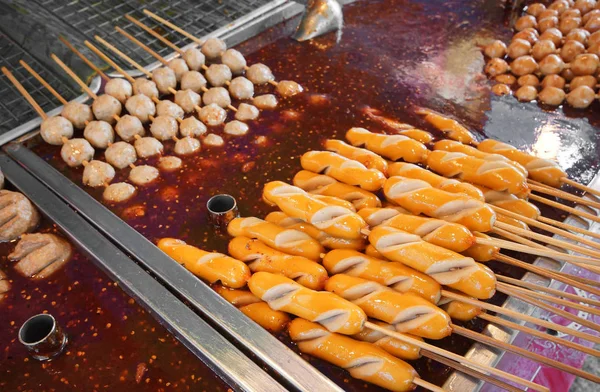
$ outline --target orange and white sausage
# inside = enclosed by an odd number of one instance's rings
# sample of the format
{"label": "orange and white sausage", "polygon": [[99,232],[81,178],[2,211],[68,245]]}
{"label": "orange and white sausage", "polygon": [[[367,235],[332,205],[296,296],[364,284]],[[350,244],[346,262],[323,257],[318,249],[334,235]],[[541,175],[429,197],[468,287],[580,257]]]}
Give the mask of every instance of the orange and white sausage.
{"label": "orange and white sausage", "polygon": [[457,121],[425,108],[420,108],[417,113],[425,116],[425,120],[435,127],[437,129],[446,134],[449,138],[466,144],[470,144],[474,142],[475,138],[473,134]]}
{"label": "orange and white sausage", "polygon": [[496,217],[497,217],[497,221],[500,222],[511,225],[512,226],[520,228],[524,230],[530,230],[529,226],[525,223],[523,221],[512,218],[502,214],[497,214]]}
{"label": "orange and white sausage", "polygon": [[321,324],[330,331],[348,335],[353,335],[361,331],[366,321],[366,315],[360,307],[334,294],[327,292],[311,290],[286,277],[265,272],[258,272],[253,274],[248,283],[248,287],[253,294],[269,304],[272,309],[287,312],[299,317]]}
{"label": "orange and white sausage", "polygon": [[317,174],[303,170],[294,175],[293,184],[312,194],[322,195],[339,198],[349,202],[353,205],[356,210],[368,207],[376,207],[381,206],[381,202],[375,194],[360,188],[342,183],[329,176]]}
{"label": "orange and white sausage", "polygon": [[250,270],[247,265],[240,261],[220,253],[207,252],[187,244],[183,241],[171,238],[163,238],[157,243],[160,249],[195,275],[211,283],[220,282],[225,286],[233,288],[239,288],[245,286],[251,274]]}
{"label": "orange and white sausage", "polygon": [[344,141],[333,139],[329,139],[325,141],[325,149],[329,151],[334,152],[345,157],[359,162],[369,169],[374,169],[379,171],[386,175],[388,166],[387,161],[377,154],[366,149],[355,147],[344,142]]}
{"label": "orange and white sausage", "polygon": [[255,217],[247,217],[245,218],[236,218],[231,221],[228,226],[228,233],[234,237],[243,236],[260,240],[272,248],[293,255],[302,256],[315,261],[320,259],[320,256],[324,251],[323,247],[315,240],[305,233],[292,229],[287,229]]}
{"label": "orange and white sausage", "polygon": [[397,134],[401,135],[406,136],[419,142],[425,144],[430,143],[433,139],[433,135],[428,132],[425,131],[417,128],[409,128],[411,129],[402,130],[397,133]]}
{"label": "orange and white sausage", "polygon": [[441,293],[441,287],[434,279],[424,274],[397,262],[391,262],[371,257],[353,250],[331,250],[323,259],[323,265],[330,274],[344,274],[376,282],[402,293],[412,292],[435,304],[440,299]]}
{"label": "orange and white sausage", "polygon": [[384,174],[378,170],[373,169],[369,169],[359,162],[329,151],[310,151],[302,155],[301,160],[301,165],[303,169],[316,173],[324,174],[330,176],[343,183],[357,186],[368,191],[377,191],[381,188],[385,180]]}
{"label": "orange and white sausage", "polygon": [[396,161],[401,159],[404,161],[413,163],[424,162],[429,152],[425,145],[415,140],[403,135],[387,135],[373,133],[363,128],[351,128],[346,134],[346,139],[354,146],[364,147],[369,150],[391,160]]}
{"label": "orange and white sausage", "polygon": [[334,293],[362,308],[369,317],[377,319],[393,325],[397,331],[431,339],[441,339],[451,334],[450,318],[446,313],[420,296],[410,293],[400,293],[378,283],[364,279],[342,274],[338,274],[328,280],[325,287],[327,291]]}
{"label": "orange and white sausage", "polygon": [[433,187],[425,181],[396,176],[388,179],[384,186],[384,193],[389,200],[416,215],[422,214],[432,217],[461,224],[473,231],[486,232],[492,230],[496,217],[495,212],[485,203],[462,194],[453,194]]}
{"label": "orange and white sausage", "polygon": [[[420,348],[414,345],[389,336],[381,332],[366,327],[358,334],[353,336],[355,339],[373,344],[381,348],[387,352],[398,358],[406,360],[415,360],[420,358],[421,356]],[[392,325],[379,321],[372,321],[377,325],[392,331],[396,331]],[[407,334],[403,334],[415,340],[423,341],[423,339],[417,336]]]}
{"label": "orange and white sausage", "polygon": [[475,262],[472,258],[463,256],[457,253],[441,247],[425,242],[418,236],[389,227],[379,226],[372,230],[369,236],[370,243],[389,260],[400,262],[432,277],[439,283],[479,299],[488,299],[494,295],[496,287],[496,279],[494,274],[488,267]]}
{"label": "orange and white sausage", "polygon": [[524,199],[521,199],[507,192],[498,192],[482,186],[477,187],[483,192],[486,202],[490,204],[510,211],[534,220],[538,218],[542,214],[538,208],[538,207]]}
{"label": "orange and white sausage", "polygon": [[366,229],[366,224],[360,216],[346,208],[330,205],[315,198],[310,194],[299,188],[280,181],[274,181],[266,184],[263,189],[263,198],[269,205],[276,205],[285,213],[291,217],[298,218],[310,223],[319,229],[335,237],[353,240],[361,238],[362,235],[361,230]]}
{"label": "orange and white sausage", "polygon": [[288,329],[291,339],[296,342],[300,351],[318,358],[347,370],[353,378],[362,380],[395,392],[405,392],[413,390],[417,386],[412,382],[418,375],[410,365],[395,357],[371,343],[357,341],[347,336],[329,332],[320,325],[298,318],[291,322]]}
{"label": "orange and white sausage", "polygon": [[487,161],[460,153],[437,150],[430,153],[427,160],[427,165],[434,171],[446,177],[453,178],[455,177],[468,182],[485,186],[496,191],[507,191],[513,194],[517,194],[526,195],[528,192],[527,177],[506,162],[500,161]]}
{"label": "orange and white sausage", "polygon": [[374,245],[368,244],[364,251],[365,255],[378,259],[383,260],[387,259],[373,246]]}
{"label": "orange and white sausage", "polygon": [[229,242],[228,253],[237,259],[246,262],[252,272],[269,272],[285,276],[308,288],[321,291],[328,276],[327,272],[324,267],[317,263],[301,256],[294,256],[286,254],[270,248],[262,242],[258,240],[254,240],[247,237],[240,236],[233,239]]}
{"label": "orange and white sausage", "polygon": [[366,240],[362,238],[350,240],[334,237],[317,228],[309,223],[297,218],[293,218],[280,211],[275,211],[268,214],[265,218],[266,221],[273,223],[281,227],[302,231],[319,242],[324,247],[332,249],[346,249],[363,250],[366,246]]}
{"label": "orange and white sausage", "polygon": [[[479,262],[486,262],[494,259],[500,252],[500,248],[496,246],[479,244],[475,244],[461,253],[464,255],[470,257]],[[475,237],[487,239],[491,239],[492,238],[483,233],[475,232],[474,235]]]}
{"label": "orange and white sausage", "polygon": [[396,134],[407,136],[422,143],[428,143],[433,140],[433,136],[428,132],[418,129],[413,126],[385,116],[381,115],[382,112],[377,109],[369,107],[365,107],[362,111],[373,120],[383,125],[395,130]]}
{"label": "orange and white sausage", "polygon": [[514,146],[491,139],[487,139],[478,144],[478,149],[485,152],[503,155],[503,156],[524,166],[527,170],[531,179],[538,181],[550,186],[557,187],[561,187],[561,178],[567,177],[567,174],[559,167],[557,163],[551,160],[536,157],[515,148]]}
{"label": "orange and white sausage", "polygon": [[352,203],[341,198],[334,196],[330,196],[312,193],[313,197],[318,200],[330,205],[345,208],[353,212],[356,212],[356,209]]}
{"label": "orange and white sausage", "polygon": [[451,300],[445,297],[441,299],[441,300],[438,306],[448,313],[449,316],[454,320],[458,320],[464,322],[469,321],[481,314],[485,312],[485,310],[479,307],[456,300]]}
{"label": "orange and white sausage", "polygon": [[399,176],[409,178],[422,180],[434,187],[451,193],[462,193],[480,201],[484,201],[484,195],[478,188],[471,184],[444,177],[413,164],[398,162],[390,164],[388,172],[390,177],[393,176]]}

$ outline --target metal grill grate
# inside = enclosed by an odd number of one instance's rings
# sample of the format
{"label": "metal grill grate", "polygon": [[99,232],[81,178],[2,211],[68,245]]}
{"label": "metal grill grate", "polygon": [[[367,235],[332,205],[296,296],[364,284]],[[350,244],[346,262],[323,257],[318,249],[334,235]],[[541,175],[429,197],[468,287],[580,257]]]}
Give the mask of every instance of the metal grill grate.
{"label": "metal grill grate", "polygon": [[[23,59],[54,87],[68,101],[80,95],[38,62],[7,36],[0,32],[0,65],[7,67],[31,94],[44,110],[48,111],[60,105],[59,101],[53,96],[19,64],[19,60]],[[0,73],[0,134],[38,116],[35,112],[4,75]]]}

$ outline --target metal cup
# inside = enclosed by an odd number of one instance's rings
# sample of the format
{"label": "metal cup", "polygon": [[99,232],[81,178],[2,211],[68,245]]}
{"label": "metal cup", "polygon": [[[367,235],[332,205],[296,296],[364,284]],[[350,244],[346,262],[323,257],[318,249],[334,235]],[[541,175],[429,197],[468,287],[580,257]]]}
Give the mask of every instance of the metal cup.
{"label": "metal cup", "polygon": [[27,320],[21,327],[18,334],[19,341],[26,347],[33,358],[42,361],[49,360],[58,355],[63,351],[68,341],[67,335],[62,330],[52,315],[48,314],[39,314]]}
{"label": "metal cup", "polygon": [[227,194],[219,194],[210,198],[206,204],[208,210],[209,220],[215,229],[222,233],[226,232],[227,227],[230,221],[240,216],[235,198]]}

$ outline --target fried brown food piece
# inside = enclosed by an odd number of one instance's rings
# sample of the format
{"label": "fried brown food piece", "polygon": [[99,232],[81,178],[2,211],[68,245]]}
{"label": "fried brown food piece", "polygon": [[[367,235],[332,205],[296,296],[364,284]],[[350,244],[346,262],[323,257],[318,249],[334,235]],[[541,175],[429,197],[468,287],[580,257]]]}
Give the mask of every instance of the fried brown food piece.
{"label": "fried brown food piece", "polygon": [[33,205],[25,196],[20,193],[6,190],[0,190],[0,241],[9,241],[15,239],[36,227],[39,222],[40,218],[39,214]]}
{"label": "fried brown food piece", "polygon": [[28,277],[33,277],[36,279],[42,279],[46,278],[59,269],[71,258],[72,252],[72,247],[67,241],[53,234],[33,233],[35,234],[24,234],[14,250],[8,257],[11,260],[18,261],[14,268],[22,275]]}

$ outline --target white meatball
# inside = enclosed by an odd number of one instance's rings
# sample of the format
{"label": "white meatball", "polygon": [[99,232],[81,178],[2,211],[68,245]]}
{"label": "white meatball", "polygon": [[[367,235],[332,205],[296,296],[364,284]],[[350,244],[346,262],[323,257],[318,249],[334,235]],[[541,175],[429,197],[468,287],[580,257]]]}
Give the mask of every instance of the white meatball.
{"label": "white meatball", "polygon": [[155,82],[159,92],[162,94],[169,94],[171,89],[175,89],[177,85],[177,78],[174,71],[170,68],[166,67],[162,67],[152,71],[152,80]]}
{"label": "white meatball", "polygon": [[238,51],[234,49],[228,49],[222,56],[221,62],[228,66],[233,74],[241,74],[245,69],[247,63],[243,55]]}
{"label": "white meatball", "polygon": [[241,103],[238,108],[238,110],[235,114],[235,119],[241,121],[245,121],[254,120],[258,118],[259,114],[259,110],[253,105],[248,104],[244,103]]}
{"label": "white meatball", "polygon": [[110,144],[114,142],[114,132],[112,126],[108,123],[104,121],[91,121],[85,128],[83,135],[85,139],[89,141],[92,146],[96,148],[103,149],[107,148]]}
{"label": "white meatball", "polygon": [[122,106],[120,102],[115,98],[107,94],[103,94],[94,101],[92,105],[92,109],[96,119],[108,122],[112,125],[117,121],[115,117],[120,115],[122,110]]}
{"label": "white meatball", "polygon": [[195,92],[191,90],[180,90],[176,92],[174,97],[175,103],[181,107],[186,113],[190,113],[194,111],[196,106],[199,106],[201,101],[201,96]]}
{"label": "white meatball", "polygon": [[116,132],[123,141],[129,142],[135,139],[136,136],[144,136],[145,130],[143,125],[139,118],[131,115],[125,115],[120,118],[115,127]]}
{"label": "white meatball", "polygon": [[203,142],[205,145],[212,146],[221,146],[225,143],[222,137],[218,135],[214,134],[209,134],[204,138]]}
{"label": "white meatball", "polygon": [[191,90],[197,93],[203,90],[202,89],[206,87],[207,82],[203,75],[199,72],[195,71],[188,71],[182,76],[181,83],[181,90]]}
{"label": "white meatball", "polygon": [[150,131],[155,138],[161,141],[169,140],[176,136],[178,131],[178,123],[173,117],[169,116],[157,116],[153,121],[150,127]]}
{"label": "white meatball", "polygon": [[126,201],[134,195],[136,191],[134,187],[130,184],[121,182],[109,185],[104,191],[103,194],[103,198],[108,201],[116,203]]}
{"label": "white meatball", "polygon": [[203,107],[199,113],[199,117],[202,122],[210,126],[216,126],[222,124],[225,120],[227,116],[227,112],[219,106],[215,104],[210,104]]}
{"label": "white meatball", "polygon": [[205,105],[215,104],[223,108],[225,108],[231,105],[231,100],[228,92],[225,88],[221,87],[213,87],[203,94],[203,101]]}
{"label": "white meatball", "polygon": [[76,167],[82,165],[84,161],[88,162],[92,160],[95,152],[94,149],[88,141],[82,138],[75,138],[71,139],[64,143],[61,149],[61,156],[64,161],[68,166],[72,167]]}
{"label": "white meatball", "polygon": [[189,71],[188,65],[187,65],[185,60],[181,58],[176,58],[168,62],[168,67],[173,70],[174,74],[178,83],[181,79],[181,78],[185,72]]}
{"label": "white meatball", "polygon": [[157,87],[155,83],[151,80],[141,77],[136,79],[135,80],[133,86],[133,94],[137,95],[139,94],[148,96],[150,98],[159,97],[159,92]]}
{"label": "white meatball", "polygon": [[137,159],[136,151],[132,145],[128,143],[124,142],[117,142],[108,147],[105,152],[105,158],[107,162],[113,166],[118,169],[122,169],[134,163]]}
{"label": "white meatball", "polygon": [[293,81],[283,80],[285,81],[280,81],[277,85],[276,89],[279,94],[283,97],[290,97],[300,93],[303,91],[303,87],[299,84]]}
{"label": "white meatball", "polygon": [[60,116],[55,116],[53,117],[49,117],[42,122],[40,128],[40,133],[44,141],[49,144],[54,145],[63,145],[63,137],[68,139],[72,138],[74,131],[73,126],[71,122],[65,118]]}
{"label": "white meatball", "polygon": [[138,139],[134,142],[134,146],[138,157],[141,158],[146,158],[157,155],[162,154],[164,148],[162,143],[153,137],[144,137]]}
{"label": "white meatball", "polygon": [[136,167],[132,169],[129,175],[129,180],[133,183],[139,186],[142,186],[150,183],[157,179],[159,175],[159,171],[155,167],[147,165],[136,166]]}
{"label": "white meatball", "polygon": [[61,116],[69,120],[73,125],[74,129],[83,129],[86,125],[86,123],[92,121],[94,118],[91,108],[88,105],[73,101],[66,103],[61,113]]}
{"label": "white meatball", "polygon": [[107,82],[105,89],[105,93],[112,96],[118,100],[123,104],[127,101],[127,99],[133,95],[133,88],[131,84],[127,80],[120,78],[114,78]]}
{"label": "white meatball", "polygon": [[205,72],[205,76],[208,81],[212,86],[217,87],[223,86],[232,79],[232,75],[231,71],[227,65],[221,64],[212,64]]}
{"label": "white meatball", "polygon": [[169,116],[175,118],[183,118],[185,114],[184,110],[180,106],[173,102],[168,100],[161,100],[156,106],[156,114],[159,116]]}
{"label": "white meatball", "polygon": [[222,55],[226,51],[227,47],[224,41],[218,38],[208,38],[202,46],[201,51],[207,58],[212,60],[216,59]]}
{"label": "white meatball", "polygon": [[83,174],[83,183],[88,186],[93,187],[97,187],[102,186],[111,182],[115,175],[115,170],[111,165],[101,161],[96,160],[92,160],[85,168]]}
{"label": "white meatball", "polygon": [[194,153],[200,149],[201,145],[199,140],[189,136],[181,139],[177,141],[174,148],[174,152],[178,155],[186,155]]}
{"label": "white meatball", "polygon": [[229,91],[232,97],[239,100],[248,99],[252,98],[254,94],[254,86],[252,82],[243,76],[239,76],[232,80],[229,86]]}
{"label": "white meatball", "polygon": [[182,160],[180,158],[172,156],[168,156],[164,157],[160,157],[158,164],[160,170],[167,171],[171,171],[176,170],[180,168],[182,164]]}
{"label": "white meatball", "polygon": [[137,117],[142,123],[149,122],[149,117],[155,115],[156,111],[156,107],[154,103],[148,96],[144,95],[134,95],[127,100],[125,106],[130,115]]}
{"label": "white meatball", "polygon": [[248,125],[242,122],[237,120],[233,120],[233,121],[227,123],[224,127],[224,133],[237,136],[241,135],[245,135],[248,131],[249,129]]}
{"label": "white meatball", "polygon": [[205,57],[201,50],[197,48],[190,48],[184,52],[183,57],[189,69],[195,71],[199,71],[205,63]]}
{"label": "white meatball", "polygon": [[274,76],[269,67],[261,63],[251,65],[246,72],[246,77],[253,83],[259,85],[267,83],[275,79]]}
{"label": "white meatball", "polygon": [[188,136],[192,136],[196,137],[205,134],[207,130],[206,126],[200,121],[194,117],[188,117],[183,120],[179,125],[179,129],[181,136],[185,137]]}
{"label": "white meatball", "polygon": [[264,110],[269,110],[274,109],[276,108],[278,103],[276,97],[272,94],[264,94],[266,95],[261,95],[254,98],[253,101],[254,105],[258,108]]}

